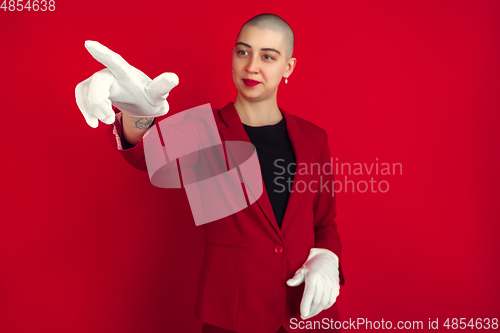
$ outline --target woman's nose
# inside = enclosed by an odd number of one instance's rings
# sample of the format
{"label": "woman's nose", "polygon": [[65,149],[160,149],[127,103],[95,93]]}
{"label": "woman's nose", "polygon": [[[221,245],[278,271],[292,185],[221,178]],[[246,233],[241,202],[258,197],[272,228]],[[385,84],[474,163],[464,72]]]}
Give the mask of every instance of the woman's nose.
{"label": "woman's nose", "polygon": [[258,61],[257,57],[253,56],[250,59],[249,57],[249,62],[247,65],[246,70],[253,73],[257,71],[258,69]]}

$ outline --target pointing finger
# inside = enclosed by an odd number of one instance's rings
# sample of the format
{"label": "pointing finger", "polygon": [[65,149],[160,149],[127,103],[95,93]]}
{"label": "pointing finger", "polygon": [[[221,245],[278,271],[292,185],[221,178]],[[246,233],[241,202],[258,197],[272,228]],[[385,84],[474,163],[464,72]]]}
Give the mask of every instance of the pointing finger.
{"label": "pointing finger", "polygon": [[160,105],[168,97],[169,93],[174,87],[178,85],[179,81],[178,76],[174,73],[163,73],[152,80],[152,82],[146,88],[146,94],[151,104],[155,106]]}
{"label": "pointing finger", "polygon": [[99,43],[99,42],[87,40],[85,42],[85,46],[88,51],[94,58],[105,66],[116,76],[121,76],[125,75],[126,71],[131,65],[122,58],[118,53],[114,52],[105,46]]}

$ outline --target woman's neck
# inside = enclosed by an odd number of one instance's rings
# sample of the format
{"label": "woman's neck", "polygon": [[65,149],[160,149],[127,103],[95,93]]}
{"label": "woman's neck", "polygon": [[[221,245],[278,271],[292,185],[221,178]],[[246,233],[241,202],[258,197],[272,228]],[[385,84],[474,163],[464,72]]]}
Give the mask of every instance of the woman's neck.
{"label": "woman's neck", "polygon": [[234,104],[236,110],[243,124],[254,127],[278,124],[282,119],[282,115],[277,105],[276,98],[253,102],[242,98],[239,93]]}

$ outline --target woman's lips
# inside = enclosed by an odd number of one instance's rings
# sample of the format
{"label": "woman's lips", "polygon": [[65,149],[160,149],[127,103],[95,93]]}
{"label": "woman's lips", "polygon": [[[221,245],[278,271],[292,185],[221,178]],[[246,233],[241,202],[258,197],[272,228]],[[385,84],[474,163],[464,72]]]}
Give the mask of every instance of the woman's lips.
{"label": "woman's lips", "polygon": [[246,86],[254,86],[260,83],[261,82],[249,79],[243,79],[243,83],[244,82]]}

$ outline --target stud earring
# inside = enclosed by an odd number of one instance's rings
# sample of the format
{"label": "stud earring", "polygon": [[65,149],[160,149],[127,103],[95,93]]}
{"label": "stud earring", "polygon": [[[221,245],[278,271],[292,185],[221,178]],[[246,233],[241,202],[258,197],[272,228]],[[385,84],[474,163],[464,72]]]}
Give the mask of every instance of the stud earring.
{"label": "stud earring", "polygon": [[288,78],[289,77],[285,76],[285,84],[289,83],[288,82]]}

